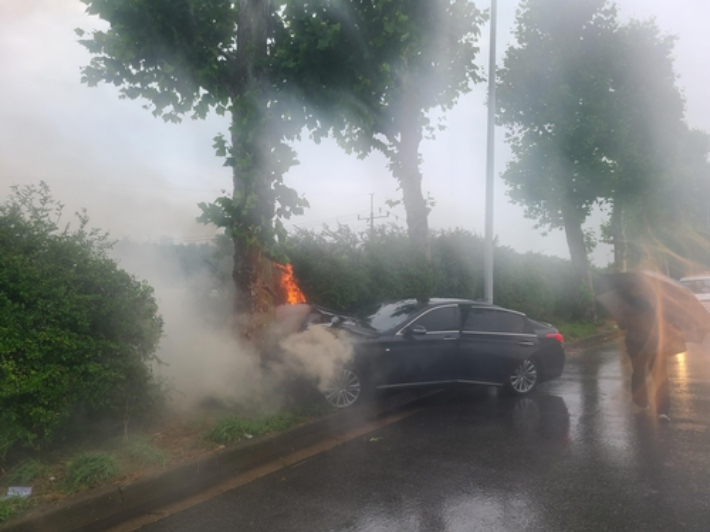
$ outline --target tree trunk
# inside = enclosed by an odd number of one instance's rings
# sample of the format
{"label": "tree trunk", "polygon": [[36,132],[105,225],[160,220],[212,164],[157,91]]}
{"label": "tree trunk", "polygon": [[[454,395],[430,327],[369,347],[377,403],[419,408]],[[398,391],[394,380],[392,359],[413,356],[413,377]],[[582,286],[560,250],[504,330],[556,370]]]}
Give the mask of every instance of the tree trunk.
{"label": "tree trunk", "polygon": [[[237,40],[236,74],[231,127],[232,155],[237,163],[233,167],[233,188],[237,215],[232,228],[232,238],[234,246],[234,260],[232,276],[235,286],[235,311],[237,315],[244,316],[267,311],[274,306],[274,277],[270,262],[264,255],[258,232],[258,224],[261,216],[273,215],[271,211],[262,212],[270,186],[268,169],[270,148],[264,117],[264,103],[266,96],[265,76],[260,67],[267,54],[269,0],[240,0]],[[244,335],[252,337],[253,323],[239,325]],[[251,212],[255,207],[259,212]]]}
{"label": "tree trunk", "polygon": [[570,209],[563,209],[563,219],[566,239],[569,247],[573,277],[577,291],[575,297],[580,318],[592,321],[596,320],[593,295],[590,264],[586,247],[584,233],[582,227],[583,217],[579,216]]}
{"label": "tree trunk", "polygon": [[427,207],[422,192],[422,177],[419,166],[419,148],[422,138],[421,128],[417,119],[419,109],[414,105],[404,106],[401,119],[400,141],[398,147],[397,156],[399,164],[397,177],[401,185],[406,216],[409,238],[414,247],[424,253],[426,260],[430,261],[430,251]]}
{"label": "tree trunk", "polygon": [[623,201],[619,198],[614,198],[611,216],[611,228],[614,250],[614,263],[613,267],[615,271],[622,272],[627,270],[627,243],[624,225],[623,206]]}

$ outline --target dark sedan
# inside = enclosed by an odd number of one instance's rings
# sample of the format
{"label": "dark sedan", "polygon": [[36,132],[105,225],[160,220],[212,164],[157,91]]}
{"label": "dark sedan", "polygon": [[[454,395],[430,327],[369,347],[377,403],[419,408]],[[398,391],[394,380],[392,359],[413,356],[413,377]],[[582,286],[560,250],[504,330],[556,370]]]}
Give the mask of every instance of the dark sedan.
{"label": "dark sedan", "polygon": [[325,394],[330,403],[340,408],[352,406],[375,391],[411,387],[435,387],[456,384],[491,385],[503,387],[518,395],[528,394],[540,383],[560,376],[564,368],[565,356],[562,335],[552,325],[533,320],[519,312],[475,301],[455,299],[431,299],[425,303],[414,300],[405,300],[382,304],[375,312],[363,319],[335,318],[333,324],[349,331],[356,336],[354,359],[331,382]]}

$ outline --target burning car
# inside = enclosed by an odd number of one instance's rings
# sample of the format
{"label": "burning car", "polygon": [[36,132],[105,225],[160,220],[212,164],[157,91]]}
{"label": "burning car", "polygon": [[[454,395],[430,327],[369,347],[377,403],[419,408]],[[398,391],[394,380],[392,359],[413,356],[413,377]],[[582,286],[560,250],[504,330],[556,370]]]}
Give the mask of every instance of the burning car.
{"label": "burning car", "polygon": [[313,305],[302,314],[308,323],[325,323],[349,332],[354,341],[354,356],[329,382],[324,392],[327,400],[339,409],[356,405],[377,390],[403,389],[413,387],[439,387],[451,385],[486,385],[502,387],[517,395],[529,394],[539,383],[561,376],[565,362],[563,337],[553,325],[530,319],[523,313],[476,301],[459,299],[431,299],[426,302],[409,299],[380,304],[373,312],[363,318],[348,317]]}

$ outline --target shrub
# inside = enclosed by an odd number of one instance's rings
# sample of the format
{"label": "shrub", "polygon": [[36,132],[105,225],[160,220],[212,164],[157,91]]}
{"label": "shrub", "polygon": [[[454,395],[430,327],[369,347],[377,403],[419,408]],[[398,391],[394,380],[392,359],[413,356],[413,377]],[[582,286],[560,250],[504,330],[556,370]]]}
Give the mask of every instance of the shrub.
{"label": "shrub", "polygon": [[[333,230],[326,228],[322,232],[300,231],[289,238],[289,253],[297,279],[308,300],[338,311],[356,313],[379,301],[430,296],[482,299],[484,288],[483,256],[484,244],[482,237],[460,229],[436,232],[431,236],[431,264],[424,264],[418,251],[411,249],[406,232],[394,226],[380,226],[372,237],[364,233],[356,234],[345,225]],[[494,291],[496,304],[522,311],[535,318],[553,321],[561,316],[573,315],[577,304],[569,295],[575,293],[571,268],[568,260],[532,253],[520,254],[509,248],[496,246],[494,265]]]}
{"label": "shrub", "polygon": [[0,524],[15,516],[20,514],[28,508],[31,504],[31,499],[20,497],[10,497],[5,499],[0,499]]}
{"label": "shrub", "polygon": [[335,310],[346,311],[363,308],[385,299],[416,298],[426,298],[433,294],[435,277],[430,265],[425,262],[420,251],[412,248],[404,231],[394,226],[380,226],[371,237],[353,232],[349,227],[341,225],[335,230],[325,229],[321,232],[300,231],[291,237],[288,252],[299,282],[308,299]]}
{"label": "shrub", "polygon": [[148,467],[157,466],[164,467],[168,461],[168,453],[159,448],[149,439],[145,437],[132,438],[132,440],[121,450],[132,463],[140,467]]}
{"label": "shrub", "polygon": [[4,484],[13,485],[26,486],[39,477],[46,474],[49,470],[49,467],[37,460],[29,459],[20,463],[11,469],[2,479]]}
{"label": "shrub", "polygon": [[105,233],[88,229],[86,213],[78,214],[78,228],[58,227],[63,206],[52,199],[47,186],[43,183],[36,187],[15,188],[5,204],[0,205],[0,374],[0,458],[13,446],[38,447],[98,421],[119,424],[122,420],[145,413],[158,404],[160,397],[150,367],[163,328],[152,288],[120,269],[106,254],[111,245]]}
{"label": "shrub", "polygon": [[115,457],[111,454],[103,452],[87,452],[78,455],[67,464],[66,483],[68,489],[72,491],[91,487],[117,476],[120,470],[119,465]]}

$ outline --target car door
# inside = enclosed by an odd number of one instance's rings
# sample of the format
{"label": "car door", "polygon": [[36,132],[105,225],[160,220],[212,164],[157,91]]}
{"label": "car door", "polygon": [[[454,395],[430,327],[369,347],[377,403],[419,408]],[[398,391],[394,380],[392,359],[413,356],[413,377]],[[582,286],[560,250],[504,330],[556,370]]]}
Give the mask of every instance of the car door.
{"label": "car door", "polygon": [[431,383],[448,381],[454,379],[454,366],[457,360],[460,323],[460,311],[457,305],[453,304],[428,309],[397,331],[385,347],[381,361],[385,383],[390,386],[399,385]]}
{"label": "car door", "polygon": [[539,348],[539,341],[536,334],[529,329],[527,319],[521,314],[501,309],[471,307],[464,310],[464,318],[460,338],[460,379],[473,382],[501,384],[505,380],[514,366],[516,361],[520,361],[533,355]]}

